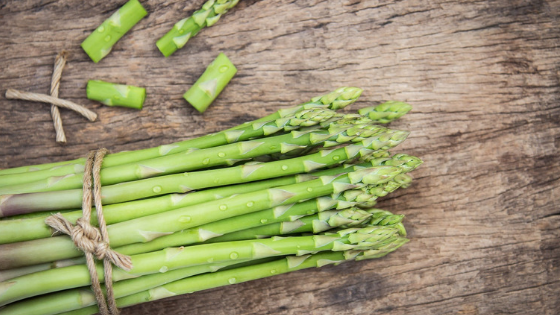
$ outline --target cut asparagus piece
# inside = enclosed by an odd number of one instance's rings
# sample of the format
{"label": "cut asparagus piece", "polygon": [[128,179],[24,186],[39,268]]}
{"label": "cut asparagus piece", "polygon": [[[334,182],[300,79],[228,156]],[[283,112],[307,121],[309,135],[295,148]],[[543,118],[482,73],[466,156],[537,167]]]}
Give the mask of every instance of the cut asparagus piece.
{"label": "cut asparagus piece", "polygon": [[[115,248],[124,245],[140,242],[148,242],[154,239],[182,230],[195,227],[203,224],[282,205],[341,192],[351,189],[368,185],[377,185],[390,181],[393,177],[402,172],[401,168],[389,166],[379,166],[348,173],[337,177],[327,176],[301,183],[262,190],[244,194],[235,195],[228,198],[208,202],[203,204],[182,208],[119,223],[107,226],[111,246]],[[69,237],[62,236],[54,238],[0,245],[0,268],[9,269],[75,257],[81,255]]]}
{"label": "cut asparagus piece", "polygon": [[195,11],[191,17],[182,20],[176,23],[170,31],[156,42],[157,47],[166,58],[179,49],[185,46],[189,39],[197,35],[199,31],[205,27],[211,26],[217,22],[221,16],[236,5],[240,0],[209,0],[204,4],[200,10]]}
{"label": "cut asparagus piece", "polygon": [[216,59],[208,66],[203,74],[187,92],[183,95],[184,99],[192,105],[195,109],[201,113],[204,113],[208,107],[218,96],[237,72],[237,68],[231,62],[223,53],[220,53]]}
{"label": "cut asparagus piece", "polygon": [[[391,243],[401,238],[398,229],[382,226],[369,226],[364,228],[352,228],[322,235],[287,237],[196,245],[187,247],[169,248],[155,252],[131,256],[133,268],[127,272],[120,269],[114,270],[113,281],[118,281],[135,277],[209,263],[219,263],[233,261],[242,261],[289,255],[304,255],[309,253],[325,251],[374,250]],[[4,290],[0,296],[0,306],[26,298],[42,294],[89,285],[91,281],[87,268],[84,264],[39,272],[10,280],[9,284],[3,283]],[[103,281],[103,272],[99,272],[99,280]],[[102,266],[98,264],[98,269],[102,270]]]}
{"label": "cut asparagus piece", "polygon": [[120,106],[138,109],[142,109],[146,94],[145,88],[136,87],[134,86],[117,84],[98,80],[89,80],[87,86],[86,91],[88,99],[98,101],[109,106]]}
{"label": "cut asparagus piece", "polygon": [[82,42],[81,46],[91,59],[96,63],[108,55],[115,43],[127,32],[144,17],[147,15],[147,11],[143,7],[137,0],[130,0],[105,21]]}
{"label": "cut asparagus piece", "polygon": [[[310,101],[302,104],[295,107],[279,110],[275,113],[254,121],[244,123],[236,127],[213,134],[153,148],[109,154],[104,158],[102,167],[108,167],[130,163],[184,151],[194,148],[202,149],[230,143],[236,138],[231,136],[236,133],[231,133],[231,130],[244,129],[244,132],[236,131],[237,134],[241,134],[241,140],[246,140],[251,137],[242,138],[253,129],[258,130],[265,123],[292,116],[299,112],[308,109],[320,107],[335,110],[343,108],[355,102],[362,93],[361,89],[354,87],[342,87],[328,94],[315,97]],[[81,159],[13,168],[0,170],[0,187],[11,185],[24,182],[28,182],[52,176],[60,176],[83,171],[83,166],[86,159]],[[32,179],[12,183],[8,180],[22,177],[21,173],[26,173],[24,177],[42,170],[50,171],[59,170],[58,172],[40,176],[35,175]],[[78,170],[60,172],[59,169],[65,167],[78,168]],[[5,175],[20,174],[13,177],[6,178]]]}

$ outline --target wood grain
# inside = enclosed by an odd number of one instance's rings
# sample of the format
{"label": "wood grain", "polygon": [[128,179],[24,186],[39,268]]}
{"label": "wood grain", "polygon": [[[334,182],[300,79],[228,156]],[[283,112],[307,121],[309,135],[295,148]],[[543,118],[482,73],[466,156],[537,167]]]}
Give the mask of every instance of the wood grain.
{"label": "wood grain", "polygon": [[[415,173],[416,181],[411,188],[384,199],[379,206],[404,214],[412,242],[384,259],[304,271],[173,298],[125,309],[122,314],[556,314],[560,312],[560,114],[560,0],[431,0],[371,1],[343,0],[326,1],[298,0],[243,1],[212,28],[206,29],[170,58],[163,58],[153,44],[176,22],[198,8],[204,1],[143,1],[150,14],[117,43],[112,53],[98,64],[91,62],[78,46],[84,38],[125,1],[0,1],[0,93],[9,88],[41,93],[48,93],[54,58],[63,48],[71,53],[60,87],[60,97],[82,104],[99,113],[99,121],[92,123],[67,110],[60,110],[69,144],[57,145],[48,106],[0,98],[0,167],[12,167],[81,157],[90,149],[105,147],[115,151],[145,148],[217,131],[303,101],[343,85],[359,86],[366,90],[355,109],[390,99],[406,101],[415,106],[413,111],[391,126],[412,131],[412,135],[398,150],[420,156],[426,163]],[[204,115],[198,114],[180,97],[220,52],[225,52],[238,68],[238,74]],[[84,97],[87,79],[99,79],[147,87],[148,96],[143,111],[104,107]]]}

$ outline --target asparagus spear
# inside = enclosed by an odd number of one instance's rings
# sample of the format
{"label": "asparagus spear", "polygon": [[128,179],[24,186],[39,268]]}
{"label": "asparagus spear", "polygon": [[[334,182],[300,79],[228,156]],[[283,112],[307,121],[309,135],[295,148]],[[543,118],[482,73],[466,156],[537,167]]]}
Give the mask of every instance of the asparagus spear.
{"label": "asparagus spear", "polygon": [[111,50],[113,45],[127,32],[144,17],[147,15],[147,11],[143,7],[137,0],[130,0],[110,17],[106,20],[92,33],[82,42],[81,46],[91,59],[96,63],[105,57]]}
{"label": "asparagus spear", "polygon": [[[301,217],[309,216],[315,213],[326,211],[330,209],[345,209],[357,205],[354,201],[359,197],[363,197],[364,193],[359,190],[348,190],[337,196],[325,196],[301,202],[296,204],[284,205],[260,211],[237,216],[209,223],[157,238],[147,243],[137,243],[115,248],[121,253],[128,255],[143,253],[162,249],[167,247],[178,246],[184,246],[209,240],[213,240],[213,238],[221,239],[237,231],[274,223],[278,222],[282,222],[286,232],[288,226],[297,227],[300,223],[295,221]],[[367,201],[371,202],[378,197],[368,194]],[[229,238],[227,240],[240,240],[249,238]],[[389,186],[387,182],[378,186]]]}
{"label": "asparagus spear", "polygon": [[[272,179],[240,185],[221,187],[199,192],[191,192],[187,199],[185,194],[172,194],[159,197],[104,206],[104,216],[107,224],[112,224],[152,214],[163,212],[174,209],[220,198],[243,192],[247,192],[305,181],[314,178],[311,176],[332,175],[371,166],[389,165],[402,167],[404,172],[410,172],[422,162],[418,158],[403,154],[397,154],[391,158],[387,157],[372,159],[367,163],[354,166],[341,167],[312,173],[308,176],[295,175],[295,176]],[[49,237],[54,233],[43,221],[51,212],[45,215],[29,219],[0,221],[0,244],[11,243]],[[391,181],[387,184],[395,186],[391,191],[385,192],[389,188],[384,188],[372,194],[378,196],[382,193],[386,194],[401,186],[409,183],[411,179],[404,174],[396,176],[397,185]],[[81,210],[63,213],[64,217],[74,223],[82,215]],[[92,224],[96,225],[97,219],[93,213]],[[370,202],[369,197],[365,197],[360,202]],[[367,158],[370,156],[366,155],[361,158]]]}
{"label": "asparagus spear", "polygon": [[[398,229],[384,226],[369,226],[364,228],[355,228],[340,230],[335,233],[329,233],[322,235],[283,237],[277,237],[268,239],[239,241],[196,245],[187,247],[169,248],[159,251],[131,256],[133,267],[128,273],[118,268],[113,275],[114,282],[139,276],[204,264],[244,260],[251,260],[269,257],[292,255],[303,255],[315,252],[328,251],[364,250],[376,249],[401,238]],[[0,296],[0,306],[29,297],[52,292],[89,285],[91,281],[86,265],[80,265],[44,271],[12,279],[9,283],[2,283],[5,288]],[[99,280],[103,281],[103,273],[99,272]]]}
{"label": "asparagus spear", "polygon": [[221,52],[216,59],[210,64],[202,75],[188,91],[183,95],[184,99],[188,102],[197,110],[202,114],[207,108],[217,97],[237,72],[236,68],[226,56]]}
{"label": "asparagus spear", "polygon": [[[109,185],[141,179],[219,166],[230,165],[238,161],[273,153],[285,153],[295,149],[312,145],[323,145],[323,147],[329,147],[350,142],[357,137],[368,137],[384,132],[386,128],[375,126],[359,124],[355,125],[335,126],[325,129],[308,130],[303,132],[293,131],[287,134],[259,139],[240,142],[216,147],[169,155],[164,157],[102,169],[100,175],[102,185]],[[0,195],[62,190],[82,187],[82,174],[74,174],[61,177],[50,178],[35,182],[0,188]]]}
{"label": "asparagus spear", "polygon": [[350,227],[357,226],[364,224],[386,226],[392,226],[398,228],[401,234],[404,230],[404,226],[398,225],[404,216],[400,215],[394,215],[390,212],[377,209],[372,212],[353,207],[348,209],[323,211],[317,214],[301,217],[294,221],[287,221],[249,228],[207,240],[205,243],[212,243],[264,238],[288,234],[313,233],[315,234],[340,227]]}
{"label": "asparagus spear", "polygon": [[[260,226],[288,220],[296,220],[301,217],[315,213],[320,209],[324,211],[328,209],[344,209],[348,207],[360,206],[367,202],[372,205],[378,197],[385,196],[387,191],[394,191],[400,183],[395,184],[397,177],[408,176],[407,174],[399,174],[389,182],[379,185],[379,189],[372,189],[364,191],[360,189],[345,191],[337,197],[322,197],[293,205],[281,206],[210,223],[157,238],[149,242],[126,245],[115,249],[119,252],[128,255],[138,254],[162,249],[167,247],[187,245],[205,241],[208,237],[217,237],[206,242],[214,242],[224,240],[238,240],[254,238],[254,235],[264,235],[265,233],[250,229],[254,226]],[[79,258],[1,271],[0,272],[0,281],[5,281],[12,278],[34,272],[84,263],[83,259]],[[391,225],[399,228],[403,236],[407,236],[404,227],[399,224],[403,217],[402,215],[394,215],[387,211],[376,209],[366,209],[372,216],[370,225]],[[238,229],[245,229],[238,234],[245,235],[249,229],[253,231],[252,236],[246,238],[233,236]],[[341,173],[337,168],[331,170],[316,172],[325,175]],[[376,194],[370,194],[371,190]],[[222,238],[219,234],[225,234]]]}
{"label": "asparagus spear", "polygon": [[[212,201],[202,204],[178,209],[154,215],[147,216],[111,225],[107,227],[111,245],[113,248],[138,242],[148,242],[156,238],[185,229],[194,227],[211,222],[273,207],[340,192],[366,185],[379,184],[389,181],[396,175],[402,172],[401,168],[389,166],[380,166],[351,172],[337,177],[327,176],[301,183],[236,195],[229,198]],[[0,254],[0,268],[7,269],[80,256],[80,251],[76,249],[70,238],[62,236],[53,238],[1,245]]]}
{"label": "asparagus spear", "polygon": [[[161,249],[172,246],[181,246],[200,242],[211,236],[217,236],[221,234],[227,234],[240,229],[248,229],[255,226],[288,220],[294,220],[304,215],[310,215],[321,209],[325,210],[330,208],[343,209],[350,207],[363,205],[367,202],[371,207],[377,198],[395,190],[399,186],[407,186],[411,180],[410,176],[404,173],[396,176],[389,182],[379,185],[379,189],[361,189],[345,191],[337,197],[322,197],[293,205],[281,206],[203,225],[196,228],[189,229],[158,238],[146,243],[132,244],[117,248],[118,252],[128,255],[137,254]],[[0,271],[0,282],[19,276],[38,271],[84,263],[83,259],[62,260],[62,261]],[[370,225],[395,225],[402,220],[402,216],[393,215],[389,212],[377,209],[367,209],[368,213],[373,214]],[[230,187],[223,187],[206,191],[210,195],[218,197],[226,197],[236,193],[252,191],[258,186],[253,183],[243,192],[242,187],[248,185],[238,185]],[[364,168],[367,164],[335,168],[311,173],[316,176],[333,175]],[[412,165],[413,157],[409,157],[408,165],[404,165],[403,171],[410,171],[414,168]],[[370,161],[373,166],[382,165],[387,162],[380,159]],[[406,160],[403,154],[398,154],[393,157],[402,160]],[[200,199],[195,192],[188,200]],[[313,178],[309,177],[304,179],[294,179],[294,182],[299,182]],[[405,227],[399,227],[403,233]],[[417,165],[422,162],[417,158]],[[276,180],[270,180],[263,183],[270,182]],[[255,235],[263,233],[254,232]],[[408,178],[403,181],[402,177]],[[234,240],[230,236],[229,240]],[[199,202],[190,202],[194,204]],[[264,184],[261,188],[265,188]]]}
{"label": "asparagus spear", "polygon": [[[329,109],[336,110],[352,104],[361,95],[362,89],[351,87],[342,87],[326,95],[315,97],[311,101],[292,108],[282,109],[274,114],[267,116],[265,120],[259,119],[253,122],[245,123],[234,130],[227,130],[213,134],[209,134],[204,136],[154,148],[108,154],[104,159],[102,167],[104,168],[126,164],[169,155],[193,149],[203,149],[270,135],[277,131],[284,130],[292,130],[299,126],[309,126],[318,123],[323,114],[318,113],[319,117],[315,118],[312,112],[299,113],[311,109]],[[0,187],[32,182],[54,176],[63,176],[83,172],[85,159],[77,159],[77,160],[4,170],[0,170]],[[331,118],[327,116],[322,119]],[[35,171],[25,171],[31,169]],[[25,173],[20,175],[20,171]]]}
{"label": "asparagus spear", "polygon": [[[277,222],[294,221],[303,216],[307,216],[317,213],[320,208],[323,212],[328,209],[345,209],[366,202],[371,202],[379,197],[359,190],[347,190],[335,198],[331,197],[321,197],[295,204],[281,206],[210,223],[157,238],[149,242],[126,245],[115,249],[119,252],[128,255],[144,253],[159,250],[167,247],[188,245],[205,241],[210,237],[216,237],[206,242],[214,242],[224,240],[240,240],[254,238],[254,235],[264,234],[251,227],[269,226]],[[0,281],[5,281],[20,276],[34,272],[84,263],[83,259],[79,258],[13,269],[0,271]],[[372,216],[370,225],[397,225],[404,217],[400,215],[394,215],[389,212],[378,209],[368,209],[367,212]],[[253,232],[249,237],[245,238],[233,236],[237,230],[242,230],[238,235],[247,235],[248,230]],[[392,190],[393,180],[380,185]],[[399,174],[398,176],[407,174]]]}
{"label": "asparagus spear", "polygon": [[[264,163],[256,165],[246,165],[221,169],[165,176],[102,187],[103,204],[110,204],[145,198],[172,193],[186,192],[199,189],[233,184],[313,171],[318,168],[341,163],[362,154],[364,148],[376,150],[394,147],[405,139],[408,133],[401,131],[388,131],[377,136],[369,138],[355,144],[330,151],[326,150],[317,153],[288,160]],[[81,205],[82,195],[82,189],[0,196],[0,217],[17,215],[29,212],[45,211],[76,208]]]}
{"label": "asparagus spear", "polygon": [[87,86],[86,91],[88,99],[98,101],[109,106],[120,106],[138,109],[142,109],[146,94],[145,88],[111,83],[98,80],[89,80]]}
{"label": "asparagus spear", "polygon": [[[244,266],[232,265],[216,272],[193,276],[188,275],[192,268],[202,268],[207,265],[180,269],[161,274],[150,275],[114,283],[114,291],[119,307],[123,307],[180,294],[188,293],[221,286],[234,284],[303,269],[341,263],[345,261],[378,258],[386,255],[406,243],[408,239],[398,237],[386,244],[382,245],[372,242],[368,250],[350,250],[334,252],[322,252],[314,254],[299,256],[289,256],[270,261],[254,263]],[[97,312],[94,299],[89,290],[75,289],[49,294],[6,306],[3,310],[4,315],[43,315],[56,314],[63,311],[78,310],[68,314],[93,314]]]}
{"label": "asparagus spear", "polygon": [[363,115],[367,114],[370,119],[377,121],[381,123],[389,123],[401,117],[407,113],[412,109],[412,106],[406,103],[397,101],[389,101],[379,105],[371,107],[367,107],[359,110],[358,113]]}
{"label": "asparagus spear", "polygon": [[170,31],[156,42],[157,47],[166,58],[186,44],[188,40],[196,35],[202,29],[213,25],[218,21],[220,17],[237,4],[240,0],[209,0],[204,4],[200,10],[195,11],[191,17],[182,20],[175,24]]}
{"label": "asparagus spear", "polygon": [[[96,303],[94,297],[90,295],[91,291],[84,288],[69,290],[31,298],[11,304],[9,304],[0,310],[0,314],[23,314],[28,315],[35,314],[37,315],[56,314],[88,305],[92,305]],[[222,268],[232,265],[241,265],[240,261],[228,261],[228,262],[199,265],[179,269],[163,273],[154,274],[121,281],[113,283],[113,291],[116,297],[122,297],[165,284],[170,282],[200,274],[214,272]]]}

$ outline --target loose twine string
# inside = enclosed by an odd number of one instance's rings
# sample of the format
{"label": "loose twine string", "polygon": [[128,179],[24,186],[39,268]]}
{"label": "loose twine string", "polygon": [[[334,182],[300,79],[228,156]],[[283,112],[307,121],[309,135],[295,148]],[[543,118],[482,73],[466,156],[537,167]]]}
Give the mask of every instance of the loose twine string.
{"label": "loose twine string", "polygon": [[96,121],[97,116],[94,112],[82,106],[72,102],[58,98],[61,76],[69,54],[65,51],[63,51],[56,56],[51,83],[50,95],[45,94],[25,92],[13,89],[8,89],[5,94],[7,99],[15,99],[26,100],[35,102],[50,103],[51,105],[51,113],[56,133],[56,142],[61,143],[65,143],[66,139],[58,106],[59,107],[63,107],[77,112],[91,121]]}
{"label": "loose twine string", "polygon": [[[50,95],[53,97],[58,98],[59,94],[59,89],[62,72],[67,60],[68,54],[66,51],[63,51],[57,55],[55,59],[55,63],[53,73],[51,80],[51,86]],[[66,143],[66,138],[63,127],[59,109],[55,104],[51,104],[51,115],[53,119],[54,126],[56,134],[56,142],[61,143]]]}
{"label": "loose twine string", "polygon": [[[76,225],[74,225],[59,213],[48,217],[45,222],[54,229],[70,236],[76,246],[85,253],[87,267],[89,271],[91,279],[91,286],[97,302],[100,313],[104,315],[117,315],[119,312],[114,295],[112,281],[112,264],[127,271],[132,268],[132,262],[130,257],[119,253],[113,250],[109,246],[109,238],[105,221],[102,210],[101,193],[100,172],[103,159],[108,152],[105,148],[89,152],[86,162],[83,178],[83,193],[82,208],[83,216],[76,221]],[[106,300],[103,294],[97,272],[94,256],[99,260],[103,260],[105,285],[107,293]],[[99,230],[90,224],[92,199],[95,204],[99,226]]]}

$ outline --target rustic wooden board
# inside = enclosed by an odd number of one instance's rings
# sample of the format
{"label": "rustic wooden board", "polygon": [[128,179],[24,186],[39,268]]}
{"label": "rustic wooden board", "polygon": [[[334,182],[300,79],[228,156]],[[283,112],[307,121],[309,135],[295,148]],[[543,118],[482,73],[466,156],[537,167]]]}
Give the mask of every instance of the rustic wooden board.
{"label": "rustic wooden board", "polygon": [[[0,98],[0,167],[11,167],[76,158],[100,146],[115,151],[145,148],[224,129],[344,85],[361,86],[365,91],[355,109],[393,98],[413,104],[415,110],[391,126],[413,131],[399,150],[422,157],[426,163],[415,172],[416,181],[412,187],[380,202],[381,207],[404,214],[412,242],[384,259],[304,271],[174,298],[125,309],[123,314],[556,314],[560,311],[560,155],[560,1],[534,0],[463,1],[459,0],[345,1],[243,1],[214,27],[205,30],[174,55],[164,60],[153,43],[175,23],[200,6],[204,1],[142,1],[151,13],[117,44],[110,55],[96,65],[78,48],[82,40],[124,1],[0,1],[0,93],[10,88],[47,93],[55,54],[66,48],[72,55],[63,75],[59,96],[83,104],[99,113],[99,121],[91,123],[71,111],[61,110],[69,142],[66,146],[56,145],[48,106]],[[226,53],[239,69],[238,75],[204,115],[197,114],[181,97],[219,51]],[[100,79],[147,87],[148,97],[143,111],[105,107],[84,98],[87,79]]]}

